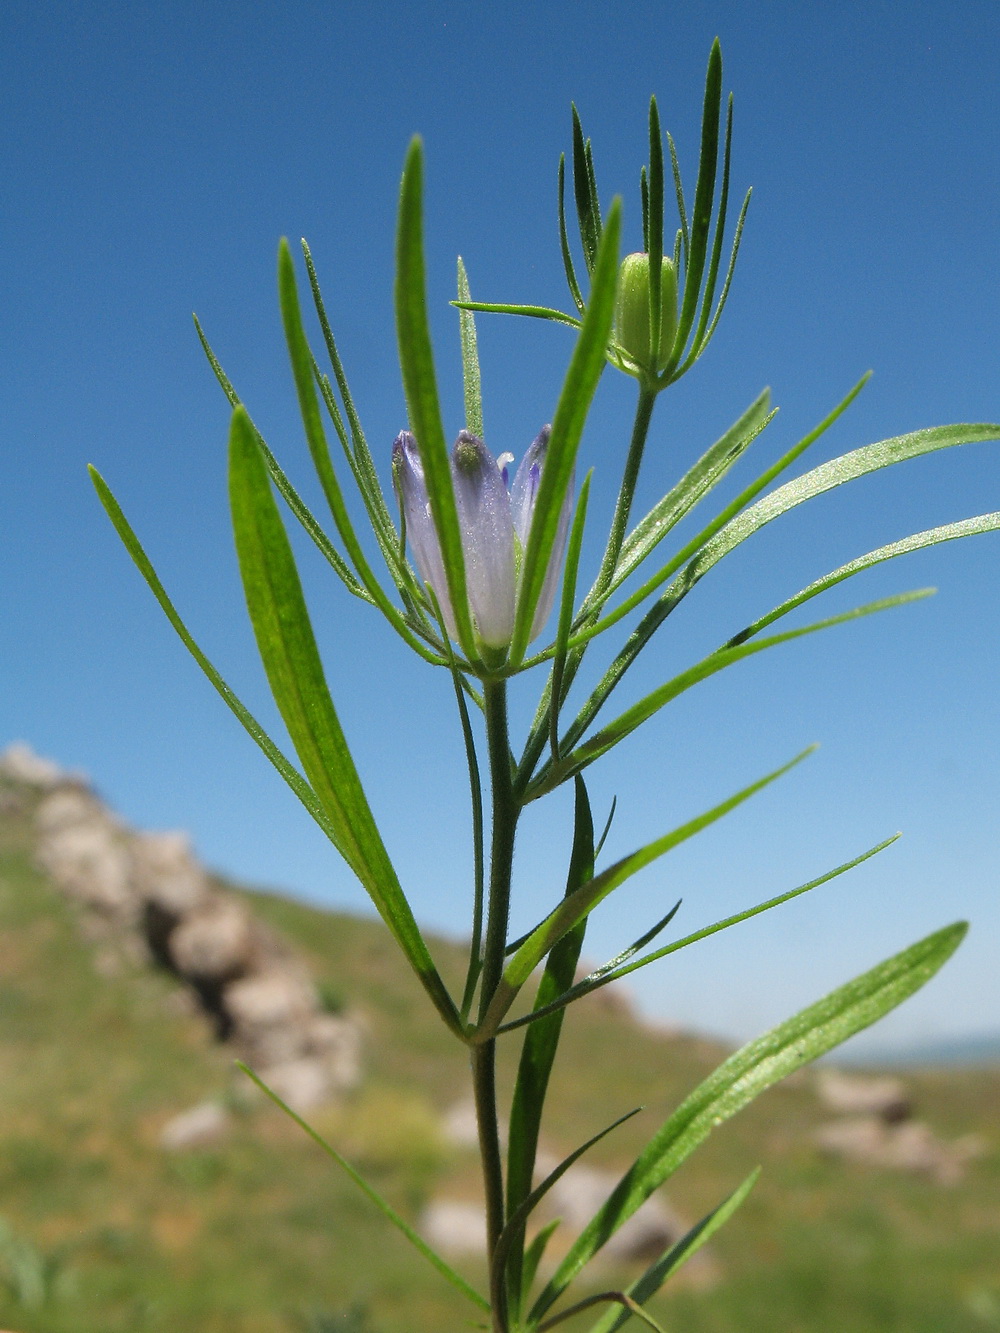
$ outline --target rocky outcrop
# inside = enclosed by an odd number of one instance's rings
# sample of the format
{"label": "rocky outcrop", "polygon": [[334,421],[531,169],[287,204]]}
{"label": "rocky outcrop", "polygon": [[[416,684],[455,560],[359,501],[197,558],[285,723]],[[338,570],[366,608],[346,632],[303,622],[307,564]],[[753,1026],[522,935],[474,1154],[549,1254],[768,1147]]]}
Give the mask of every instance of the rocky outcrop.
{"label": "rocky outcrop", "polygon": [[899,1078],[851,1075],[829,1068],[817,1071],[814,1085],[824,1107],[840,1113],[838,1117],[819,1126],[814,1133],[815,1144],[826,1154],[871,1167],[907,1171],[924,1175],[943,1186],[957,1184],[963,1177],[967,1163],[985,1150],[977,1136],[968,1136],[949,1142],[938,1138],[927,1124],[913,1118],[912,1100]]}
{"label": "rocky outcrop", "polygon": [[0,756],[0,776],[34,793],[38,861],[59,889],[78,905],[87,935],[100,943],[105,967],[115,947],[131,958],[144,957],[170,970],[188,986],[221,1040],[228,1041],[265,1082],[298,1111],[328,1101],[360,1080],[360,1030],[353,1018],[326,1013],[304,966],[287,945],[255,917],[245,898],[218,888],[195,856],[184,833],[138,833],[111,812],[81,776],[67,773],[18,744]]}

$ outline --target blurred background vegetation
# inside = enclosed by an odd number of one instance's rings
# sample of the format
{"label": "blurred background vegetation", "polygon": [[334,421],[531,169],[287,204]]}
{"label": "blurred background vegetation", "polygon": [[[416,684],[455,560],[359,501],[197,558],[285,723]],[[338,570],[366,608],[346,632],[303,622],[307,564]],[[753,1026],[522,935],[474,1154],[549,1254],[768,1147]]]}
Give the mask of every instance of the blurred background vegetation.
{"label": "blurred background vegetation", "polygon": [[[451,1333],[474,1325],[475,1314],[382,1219],[295,1125],[255,1095],[175,976],[138,958],[110,969],[87,934],[85,920],[36,866],[32,792],[6,781],[0,794],[0,1324],[23,1333]],[[897,1333],[980,1333],[1000,1326],[1000,1067],[906,1070],[905,1094],[937,1142],[975,1142],[978,1155],[951,1173],[895,1170],[823,1155],[815,1132],[831,1119],[811,1072],[787,1081],[718,1132],[669,1184],[670,1206],[691,1221],[704,1214],[761,1161],[764,1175],[746,1205],[711,1245],[711,1262],[679,1279],[655,1306],[666,1328],[693,1333]],[[405,1216],[418,1222],[431,1199],[476,1200],[476,1152],[445,1131],[446,1115],[467,1096],[465,1058],[421,997],[379,923],[325,912],[267,893],[248,894],[255,914],[284,937],[307,962],[326,1010],[355,1015],[363,1034],[363,1077],[356,1089],[310,1116],[319,1129],[365,1172]],[[594,1149],[592,1166],[620,1170],[678,1100],[724,1053],[712,1041],[642,1025],[623,996],[604,991],[570,1013],[543,1143],[551,1151],[568,1150],[633,1105],[646,1109]],[[225,1110],[225,1132],[170,1150],[162,1130],[181,1113],[210,1101]],[[445,973],[459,976],[461,949],[440,939],[435,947]],[[596,1279],[606,1286],[634,1278],[638,1269],[607,1264]],[[475,1256],[454,1260],[471,1281],[482,1281],[481,1265]],[[509,1086],[516,1044],[509,1041],[503,1075]]]}

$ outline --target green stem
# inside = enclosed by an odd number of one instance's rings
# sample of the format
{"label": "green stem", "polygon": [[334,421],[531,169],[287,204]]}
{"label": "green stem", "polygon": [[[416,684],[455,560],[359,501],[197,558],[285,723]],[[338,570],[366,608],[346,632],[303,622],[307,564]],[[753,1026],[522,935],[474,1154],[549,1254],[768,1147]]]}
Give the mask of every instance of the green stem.
{"label": "green stem", "polygon": [[[492,839],[487,921],[483,952],[479,1016],[482,1021],[502,976],[508,928],[514,844],[519,807],[514,794],[507,711],[506,680],[485,681],[483,696],[492,791]],[[504,1187],[495,1083],[496,1042],[492,1039],[472,1048],[471,1059],[486,1201],[487,1241],[490,1259],[494,1333],[507,1333],[508,1327],[505,1286],[502,1273],[494,1272],[493,1255],[505,1222]]]}
{"label": "green stem", "polygon": [[646,441],[658,390],[641,383],[628,454],[605,553],[597,579],[586,601],[590,603],[603,594],[611,583],[624,540]]}

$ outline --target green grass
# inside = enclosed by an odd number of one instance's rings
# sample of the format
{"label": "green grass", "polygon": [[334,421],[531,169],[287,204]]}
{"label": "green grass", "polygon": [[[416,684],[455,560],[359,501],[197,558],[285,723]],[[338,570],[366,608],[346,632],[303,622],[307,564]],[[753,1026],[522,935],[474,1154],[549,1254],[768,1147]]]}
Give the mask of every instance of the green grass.
{"label": "green grass", "polygon": [[[0,815],[0,1219],[0,1326],[28,1333],[457,1333],[477,1318],[291,1124],[270,1107],[245,1097],[245,1082],[199,1018],[183,1010],[172,978],[126,962],[111,978],[97,971],[102,945],[84,942],[72,910],[32,866],[31,805]],[[1000,1326],[1000,1157],[997,1140],[1000,1070],[926,1072],[907,1078],[920,1114],[945,1138],[976,1131],[992,1141],[959,1187],[826,1161],[810,1145],[810,1129],[824,1117],[806,1078],[775,1089],[714,1136],[670,1184],[670,1200],[692,1220],[713,1206],[759,1161],[766,1170],[753,1196],[712,1245],[723,1279],[706,1293],[679,1286],[655,1307],[666,1328],[681,1333],[981,1333]],[[471,1194],[477,1186],[475,1157],[440,1142],[437,1113],[467,1095],[466,1063],[377,922],[321,912],[273,895],[254,894],[254,908],[304,953],[328,1002],[360,1014],[365,1027],[365,1083],[343,1106],[320,1113],[316,1124],[411,1219],[432,1193]],[[596,995],[570,1013],[545,1133],[547,1146],[568,1150],[635,1104],[647,1108],[593,1151],[594,1164],[620,1168],[722,1052],[710,1042],[654,1034]],[[169,1155],[158,1146],[159,1130],[172,1115],[214,1095],[235,1106],[233,1133],[217,1147]],[[461,951],[441,941],[433,946],[446,977],[458,980]],[[501,1076],[508,1088],[517,1046],[511,1038]],[[606,1268],[602,1285],[634,1276]],[[474,1262],[462,1268],[473,1282],[483,1278]]]}

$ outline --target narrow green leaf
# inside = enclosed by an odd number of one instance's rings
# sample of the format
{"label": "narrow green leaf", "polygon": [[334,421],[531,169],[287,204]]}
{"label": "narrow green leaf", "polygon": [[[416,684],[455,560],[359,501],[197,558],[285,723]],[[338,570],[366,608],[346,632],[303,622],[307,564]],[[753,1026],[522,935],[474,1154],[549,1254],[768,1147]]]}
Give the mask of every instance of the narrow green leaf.
{"label": "narrow green leaf", "polygon": [[[639,605],[673,575],[677,575],[643,617],[582,708],[567,737],[567,744],[573,744],[584,732],[610,694],[657,630],[710,566],[702,567],[696,557],[715,539],[729,532],[735,516],[748,512],[749,503],[784,471],[841,416],[870,378],[869,371],[858,382],[840,404],[822,421],[749,485],[651,579],[595,625],[589,627],[577,636],[580,643],[605,631]],[[533,731],[522,767],[536,763],[541,751]],[[571,640],[569,662],[578,661]],[[717,559],[732,547],[728,546],[718,552]]]}
{"label": "narrow green leaf", "polygon": [[268,473],[247,415],[238,407],[234,413],[230,439],[230,493],[236,546],[250,617],[271,689],[307,777],[330,822],[334,844],[361,881],[445,1021],[457,1032],[462,1032],[458,1016],[419,931],[375,823],[329,693],[289,542],[272,492]]}
{"label": "narrow green leaf", "polygon": [[494,1034],[520,989],[552,947],[605,898],[638,871],[713,823],[790,770],[815,749],[812,745],[784,765],[744,788],[714,807],[618,861],[567,896],[535,929],[507,965],[494,999],[475,1038],[481,1041]]}
{"label": "narrow green leaf", "polygon": [[701,304],[701,310],[689,353],[676,374],[680,376],[699,358],[707,344],[707,329],[710,321],[721,259],[728,205],[730,173],[733,106],[733,98],[731,93],[728,102],[723,154],[723,172],[711,254]]}
{"label": "narrow green leaf", "polygon": [[546,307],[501,303],[476,302],[463,299],[450,303],[461,311],[508,314],[548,320],[562,323],[577,329],[582,328],[582,321],[561,311]]}
{"label": "narrow green leaf", "polygon": [[860,572],[891,559],[944,542],[1000,529],[1000,510],[920,532],[881,547],[853,560],[815,581],[731,638],[723,647],[727,648],[745,642],[764,628],[819,594]]}
{"label": "narrow green leaf", "polygon": [[[622,1115],[572,1152],[551,1171],[536,1188],[527,1195],[512,1214],[501,1232],[494,1250],[492,1262],[496,1281],[502,1281],[509,1267],[509,1261],[522,1244],[525,1226],[528,1218],[544,1197],[565,1173],[591,1148],[626,1121],[640,1112],[643,1108],[637,1107]],[[519,1293],[522,1289],[522,1273],[518,1270],[514,1290]]]}
{"label": "narrow green leaf", "polygon": [[437,390],[426,302],[422,213],[423,150],[419,138],[414,138],[408,151],[401,184],[397,235],[395,301],[400,363],[409,418],[419,446],[432,516],[440,543],[448,587],[460,645],[470,661],[476,658],[476,646],[467,598],[463,550]]}
{"label": "narrow green leaf", "polygon": [[592,185],[587,156],[587,147],[577,109],[572,105],[573,136],[574,190],[581,241],[587,270],[592,275],[596,262],[599,243],[599,222],[594,214]]}
{"label": "narrow green leaf", "polygon": [[556,537],[561,509],[571,478],[586,417],[605,363],[605,351],[612,324],[616,289],[621,218],[620,200],[613,201],[592,276],[591,297],[556,408],[550,440],[523,562],[510,655],[511,666],[522,661]]}
{"label": "narrow green leaf", "polygon": [[480,1309],[487,1313],[490,1309],[489,1302],[446,1263],[365,1179],[360,1173],[307,1122],[284,1102],[257,1074],[241,1061],[235,1061],[237,1065],[265,1095],[297,1124],[349,1177],[378,1209],[406,1238],[435,1269]]}
{"label": "narrow green leaf", "polygon": [[[562,1014],[533,1025],[522,1046],[511,1109],[508,1139],[507,1214],[511,1219],[531,1193],[539,1132],[548,1084],[561,1033]],[[572,985],[587,925],[585,916],[551,950],[536,994],[534,1007],[541,1008]],[[594,869],[594,831],[590,804],[583,779],[576,780],[574,836],[565,894],[568,898],[592,878]],[[510,1298],[512,1303],[522,1289],[519,1241],[523,1239],[525,1217],[509,1238],[510,1250],[508,1265]],[[520,1310],[514,1307],[515,1318]]]}
{"label": "narrow green leaf", "polygon": [[530,1311],[529,1322],[536,1323],[607,1240],[713,1131],[765,1090],[879,1019],[924,985],[953,953],[968,930],[962,921],[940,930],[873,968],[734,1053],[695,1089],[653,1138],[572,1247]]}
{"label": "narrow green leaf", "polygon": [[559,1225],[561,1219],[556,1218],[543,1227],[533,1238],[524,1251],[521,1300],[518,1304],[518,1309],[522,1308],[528,1297],[549,1240]]}
{"label": "narrow green leaf", "polygon": [[643,249],[648,252],[649,248],[649,185],[646,166],[640,171],[640,186],[642,209],[643,235]]}
{"label": "narrow green leaf", "polygon": [[282,753],[249,711],[230,688],[190,634],[162,584],[142,546],[106,482],[96,468],[90,465],[88,470],[100,500],[125,547],[178,636],[221,697],[327,836],[335,842],[333,826],[315,792]]}
{"label": "narrow green leaf", "polygon": [[721,293],[714,314],[697,353],[695,360],[699,357],[712,338],[728,298],[738,256],[746,218],[753,190],[749,188],[744,199],[737,221],[729,262]]}
{"label": "narrow green leaf", "polygon": [[[479,439],[484,439],[481,381],[474,313],[466,306],[459,306],[459,312],[466,428]],[[471,298],[467,273],[460,255],[457,262],[458,276],[457,282],[458,298],[460,302],[469,302]]]}
{"label": "narrow green leaf", "polygon": [[[706,1243],[729,1219],[748,1197],[762,1172],[758,1166],[727,1199],[692,1228],[654,1263],[628,1289],[626,1294],[640,1306],[645,1304],[674,1272]],[[620,1312],[610,1311],[591,1327],[590,1333],[616,1333],[632,1315],[627,1307]]]}
{"label": "narrow green leaf", "polygon": [[767,523],[817,495],[897,463],[948,447],[1000,439],[1000,423],[972,423],[923,429],[859,448],[823,464],[769,493],[750,508],[735,517],[708,542],[692,563],[694,577],[698,578],[722,557]]}
{"label": "narrow green leaf", "polygon": [[[678,250],[682,249],[685,271],[688,266],[690,235],[680,169],[675,143],[671,135],[667,133],[667,138],[670,154],[680,226],[678,233],[679,244],[675,244],[675,257],[679,257]],[[678,264],[677,271],[680,279],[680,268]]]}
{"label": "narrow green leaf", "polygon": [[536,1333],[545,1333],[569,1319],[598,1304],[611,1303],[621,1306],[655,1333],[666,1333],[661,1325],[645,1310],[623,1291],[612,1290],[598,1293],[585,1298],[566,1308],[537,1327]]}
{"label": "narrow green leaf", "polygon": [[585,306],[575,272],[565,219],[565,154],[560,154],[558,171],[558,222],[561,250],[567,282],[574,302],[580,314],[584,313]]}
{"label": "narrow green leaf", "polygon": [[603,755],[669,702],[694,685],[752,654],[834,626],[925,598],[933,593],[934,589],[920,589],[875,601],[823,620],[763,639],[717,650],[643,698],[580,747],[567,754],[575,726],[560,745],[564,756],[559,763],[547,765],[528,789],[526,800],[536,799]]}
{"label": "narrow green leaf", "polygon": [[699,299],[711,225],[717,168],[722,92],[722,61],[720,44],[716,38],[711,49],[707,72],[702,124],[700,161],[691,221],[690,240],[684,277],[683,296],[672,356],[664,372],[668,377],[681,358],[694,322]]}
{"label": "narrow green leaf", "polygon": [[894,843],[901,835],[895,834],[858,856],[811,881],[681,938],[635,961],[631,961],[633,955],[655,936],[672,918],[679,907],[679,903],[643,937],[632,946],[543,1006],[539,1006],[530,1013],[501,1026],[498,1033],[504,1033],[540,1020],[588,994],[635,971],[713,935],[783,904],[836,878],[873,857]]}
{"label": "narrow green leaf", "polygon": [[650,350],[650,366],[657,367],[660,356],[663,236],[664,230],[664,168],[662,134],[655,95],[649,101],[649,219],[647,249],[649,266]]}

